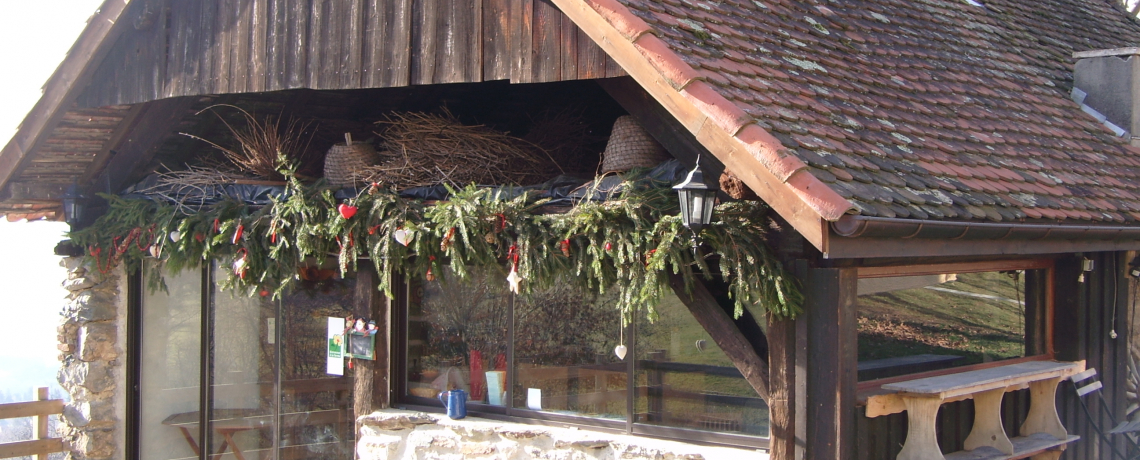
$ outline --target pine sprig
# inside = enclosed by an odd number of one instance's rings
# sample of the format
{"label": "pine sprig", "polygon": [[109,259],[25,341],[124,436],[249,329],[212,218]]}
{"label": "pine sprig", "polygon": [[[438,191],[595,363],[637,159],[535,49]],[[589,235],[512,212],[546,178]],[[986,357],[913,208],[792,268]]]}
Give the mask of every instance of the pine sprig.
{"label": "pine sprig", "polygon": [[[735,202],[718,205],[714,222],[702,231],[703,256],[694,258],[688,232],[680,223],[676,194],[667,187],[635,174],[610,191],[608,201],[584,201],[561,213],[550,213],[532,194],[472,186],[450,190],[449,200],[433,203],[401,198],[391,191],[372,186],[340,204],[324,184],[302,185],[287,166],[282,171],[288,182],[284,193],[267,206],[253,207],[228,199],[189,215],[154,201],[109,197],[110,209],[89,228],[72,233],[71,238],[88,249],[88,257],[105,267],[122,261],[135,271],[154,245],[166,272],[178,272],[215,259],[225,269],[239,259],[244,261],[243,269],[221,278],[224,287],[249,294],[272,292],[276,297],[289,290],[300,277],[300,269],[335,254],[343,275],[356,269],[358,260],[368,257],[379,273],[378,288],[393,297],[393,275],[416,277],[442,273],[446,266],[459,280],[471,276],[470,266],[516,267],[524,280],[519,287],[523,295],[554,285],[569,283],[601,294],[614,289],[624,322],[640,309],[651,319],[656,318],[655,306],[669,289],[669,273],[680,273],[690,287],[698,276],[712,277],[715,269],[727,283],[737,317],[746,309],[757,316],[769,313],[781,318],[798,315],[803,299],[796,282],[776,259],[763,238],[767,207],[757,202]],[[413,235],[405,247],[393,237],[399,231]],[[345,218],[337,207],[342,204],[356,208],[355,215]],[[167,236],[173,231],[181,236],[177,241]]]}

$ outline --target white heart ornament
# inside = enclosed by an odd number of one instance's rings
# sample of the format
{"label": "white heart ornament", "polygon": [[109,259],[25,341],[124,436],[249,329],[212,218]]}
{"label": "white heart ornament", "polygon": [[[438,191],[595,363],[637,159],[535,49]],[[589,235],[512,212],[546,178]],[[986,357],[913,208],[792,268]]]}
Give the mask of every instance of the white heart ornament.
{"label": "white heart ornament", "polygon": [[406,246],[411,242],[414,237],[414,233],[403,229],[398,229],[393,232],[393,236],[396,241],[405,246]]}
{"label": "white heart ornament", "polygon": [[628,351],[626,346],[624,345],[619,345],[615,347],[614,352],[617,357],[623,361]]}
{"label": "white heart ornament", "polygon": [[179,231],[171,231],[169,235],[171,241],[176,243],[180,241],[181,237],[181,235]]}
{"label": "white heart ornament", "polygon": [[157,245],[153,245],[149,247],[149,252],[152,257],[158,259],[162,253]]}

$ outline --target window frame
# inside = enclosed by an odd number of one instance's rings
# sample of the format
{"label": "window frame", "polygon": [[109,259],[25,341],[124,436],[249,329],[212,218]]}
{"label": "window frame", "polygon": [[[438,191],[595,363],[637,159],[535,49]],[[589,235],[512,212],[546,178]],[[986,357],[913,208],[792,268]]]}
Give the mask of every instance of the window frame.
{"label": "window frame", "polygon": [[[508,332],[510,339],[507,347],[508,381],[505,406],[494,406],[468,403],[468,414],[488,419],[516,423],[563,427],[568,426],[615,434],[650,437],[690,443],[752,449],[768,449],[770,445],[771,426],[767,437],[700,430],[685,428],[661,426],[635,422],[634,410],[636,402],[637,321],[632,321],[625,327],[627,358],[624,362],[627,381],[626,416],[624,421],[592,417],[553,413],[513,407],[514,384],[517,380],[517,367],[515,363],[515,334],[516,330],[515,303],[517,296],[511,295],[508,301]],[[414,396],[408,393],[407,373],[408,369],[408,334],[411,291],[420,279],[405,277],[399,281],[392,304],[393,335],[391,344],[393,351],[390,400],[394,408],[437,413],[444,413],[442,404],[429,398]]]}
{"label": "window frame", "polygon": [[[986,363],[982,363],[857,382],[857,399],[865,402],[869,395],[881,392],[881,385],[897,382],[966,372],[1025,362],[1053,360],[1055,356],[1054,337],[1055,281],[1055,260],[1051,258],[1027,258],[1002,260],[970,262],[957,262],[901,265],[863,266],[857,268],[858,279],[864,279],[932,275],[951,273],[973,273],[1015,270],[1043,270],[1044,280],[1042,305],[1034,307],[1040,308],[1043,322],[1043,353]],[[1028,323],[1028,311],[1025,318]]]}

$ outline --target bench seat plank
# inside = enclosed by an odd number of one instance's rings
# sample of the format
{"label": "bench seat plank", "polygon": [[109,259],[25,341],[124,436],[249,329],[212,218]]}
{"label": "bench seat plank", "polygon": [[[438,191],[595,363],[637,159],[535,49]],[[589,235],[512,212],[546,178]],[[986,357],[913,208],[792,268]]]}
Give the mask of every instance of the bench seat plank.
{"label": "bench seat plank", "polygon": [[886,390],[945,399],[1024,383],[1030,380],[1038,380],[1056,377],[1067,377],[1084,369],[1081,363],[1075,363],[1051,361],[1031,361],[1026,362],[960,373],[886,384],[881,387]]}
{"label": "bench seat plank", "polygon": [[970,451],[962,451],[944,455],[946,460],[1010,460],[1026,458],[1076,441],[1081,437],[1072,434],[1063,439],[1059,439],[1045,433],[1038,433],[1029,436],[1010,438],[1014,448],[1013,454],[1005,454],[992,447],[983,447]]}

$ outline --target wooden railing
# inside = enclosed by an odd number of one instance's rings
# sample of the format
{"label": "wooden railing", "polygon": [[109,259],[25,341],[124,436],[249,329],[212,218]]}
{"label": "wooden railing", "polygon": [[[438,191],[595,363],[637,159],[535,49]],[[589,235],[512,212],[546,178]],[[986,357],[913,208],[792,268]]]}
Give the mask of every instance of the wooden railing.
{"label": "wooden railing", "polygon": [[63,452],[66,450],[60,438],[48,438],[48,420],[50,415],[62,414],[64,404],[62,400],[48,400],[49,390],[46,386],[37,389],[36,400],[27,402],[0,404],[0,419],[34,417],[34,436],[32,440],[0,443],[0,458],[8,458],[30,456],[37,456],[37,460],[47,460],[49,453]]}

